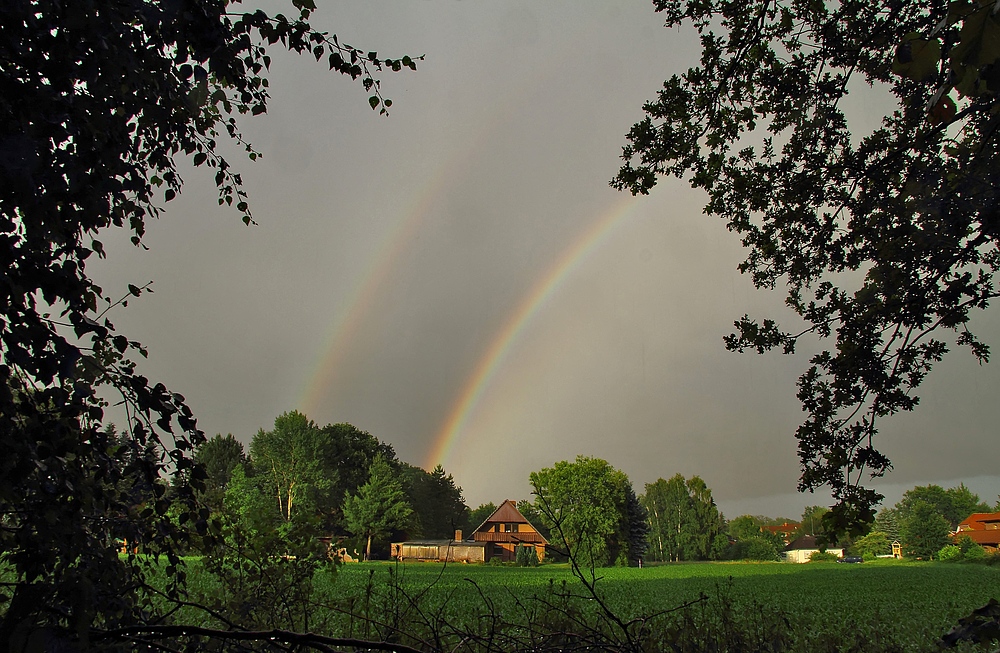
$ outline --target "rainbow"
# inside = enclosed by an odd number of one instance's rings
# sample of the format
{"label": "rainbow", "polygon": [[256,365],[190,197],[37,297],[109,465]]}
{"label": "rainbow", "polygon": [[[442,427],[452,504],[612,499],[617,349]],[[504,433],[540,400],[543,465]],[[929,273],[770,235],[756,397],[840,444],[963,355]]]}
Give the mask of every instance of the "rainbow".
{"label": "rainbow", "polygon": [[[525,80],[517,93],[508,93],[503,100],[496,102],[493,111],[481,121],[484,126],[448,159],[440,165],[415,199],[414,205],[389,233],[372,262],[358,280],[339,314],[328,330],[329,335],[321,346],[321,353],[301,389],[296,405],[307,415],[317,414],[330,388],[335,385],[344,355],[376,302],[380,289],[389,278],[402,254],[415,238],[439,198],[445,196],[449,189],[461,183],[462,174],[491,137],[537,94],[537,90],[558,73],[562,63],[573,54],[567,48],[560,60],[539,68],[535,75]],[[591,26],[592,31],[599,29],[601,23],[594,21]]]}
{"label": "rainbow", "polygon": [[316,414],[327,391],[334,384],[343,357],[373,306],[381,288],[391,275],[396,261],[415,238],[435,203],[436,199],[446,191],[455,174],[464,167],[475,150],[475,145],[470,145],[439,167],[436,175],[425,185],[414,206],[391,232],[365,272],[360,276],[351,293],[344,309],[328,330],[329,335],[321,347],[322,352],[300,395],[301,399],[296,403],[307,416]]}
{"label": "rainbow", "polygon": [[527,325],[545,303],[559,288],[564,280],[595,250],[600,246],[629,213],[629,209],[634,206],[636,198],[627,195],[618,201],[574,241],[558,258],[534,285],[497,333],[463,388],[436,437],[426,461],[426,469],[430,469],[439,464],[444,465],[473,413],[510,350]]}

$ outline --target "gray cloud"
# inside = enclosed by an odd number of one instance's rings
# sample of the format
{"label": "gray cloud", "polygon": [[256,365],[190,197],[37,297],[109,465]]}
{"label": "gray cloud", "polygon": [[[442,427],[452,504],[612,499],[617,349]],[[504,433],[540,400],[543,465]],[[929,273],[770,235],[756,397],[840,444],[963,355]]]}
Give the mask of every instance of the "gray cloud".
{"label": "gray cloud", "polygon": [[[369,109],[363,90],[305,58],[275,55],[269,114],[243,124],[264,159],[239,162],[259,225],[246,229],[235,214],[218,207],[209,176],[188,170],[185,192],[149,230],[147,253],[110,237],[110,259],[94,267],[108,291],[153,278],[155,291],[114,316],[118,326],[151,347],[143,371],[188,396],[206,432],[234,433],[245,442],[281,412],[301,407],[331,341],[343,345],[328,383],[318,391],[309,416],[320,423],[348,421],[392,443],[403,459],[422,464],[473,375],[508,320],[560,256],[622,198],[607,186],[629,127],[666,77],[695,58],[692,35],[660,28],[662,21],[646,4],[558,3],[367,2],[321,6],[315,21],[348,42],[387,54],[427,54],[416,73],[383,74],[383,92],[394,101],[391,118],[380,118]],[[793,490],[798,473],[793,432],[801,418],[793,387],[807,357],[734,355],[723,351],[721,339],[744,312],[785,316],[780,294],[758,292],[734,270],[741,258],[739,243],[721,224],[700,214],[705,198],[677,182],[665,182],[649,197],[636,200],[626,217],[562,279],[512,341],[445,463],[474,503],[527,496],[529,471],[581,454],[600,456],[629,473],[636,486],[678,473],[703,476],[724,507],[759,513]],[[944,363],[927,384],[921,411],[887,425],[884,441],[897,466],[891,481],[993,477],[996,369],[979,368],[963,352]],[[356,326],[349,338],[336,339],[345,318]],[[996,318],[986,317],[988,336],[1000,331]]]}

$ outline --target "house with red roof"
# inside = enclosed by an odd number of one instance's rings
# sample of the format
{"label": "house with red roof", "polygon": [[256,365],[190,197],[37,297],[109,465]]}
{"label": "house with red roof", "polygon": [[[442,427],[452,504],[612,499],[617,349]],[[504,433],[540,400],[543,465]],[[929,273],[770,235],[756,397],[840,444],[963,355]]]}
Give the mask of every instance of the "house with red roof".
{"label": "house with red roof", "polygon": [[952,537],[956,541],[963,537],[968,537],[988,551],[997,551],[1000,547],[1000,512],[992,513],[974,513],[961,522]]}
{"label": "house with red roof", "polygon": [[761,530],[765,530],[780,537],[786,546],[792,542],[793,536],[797,534],[801,528],[801,524],[796,522],[786,522],[779,525],[771,525],[763,526]]}

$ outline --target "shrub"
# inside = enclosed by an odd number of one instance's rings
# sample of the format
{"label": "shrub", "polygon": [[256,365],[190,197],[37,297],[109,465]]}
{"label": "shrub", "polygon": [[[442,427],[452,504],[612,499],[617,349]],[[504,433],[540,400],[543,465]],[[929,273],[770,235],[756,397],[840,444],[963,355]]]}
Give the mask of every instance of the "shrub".
{"label": "shrub", "polygon": [[839,556],[828,551],[815,551],[810,555],[809,562],[834,562],[838,560]]}
{"label": "shrub", "polygon": [[940,561],[958,561],[964,558],[961,549],[955,545],[946,545],[939,550],[937,556]]}
{"label": "shrub", "polygon": [[520,567],[533,567],[538,566],[538,559],[534,546],[518,546],[516,550],[516,564]]}
{"label": "shrub", "polygon": [[779,559],[778,551],[773,542],[763,537],[753,537],[741,542],[742,558],[749,560],[762,561],[775,561]]}
{"label": "shrub", "polygon": [[981,560],[986,557],[986,553],[985,549],[974,541],[967,535],[960,537],[957,543],[962,555],[962,558],[966,560]]}
{"label": "shrub", "polygon": [[891,544],[887,534],[881,531],[873,530],[873,531],[855,541],[851,549],[853,555],[861,556],[863,559],[866,554],[874,556],[887,554],[891,554]]}

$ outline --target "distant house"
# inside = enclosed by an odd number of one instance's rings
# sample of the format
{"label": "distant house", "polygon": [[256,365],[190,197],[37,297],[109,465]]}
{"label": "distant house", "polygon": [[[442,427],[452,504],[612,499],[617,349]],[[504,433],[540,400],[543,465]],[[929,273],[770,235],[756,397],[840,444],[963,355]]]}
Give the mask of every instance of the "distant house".
{"label": "distant house", "polygon": [[518,510],[514,501],[506,500],[498,507],[496,511],[474,530],[471,540],[489,545],[487,559],[498,557],[504,561],[514,561],[518,546],[533,546],[540,562],[544,558],[545,548],[548,542],[526,518]]}
{"label": "distant house", "polygon": [[[789,543],[785,548],[783,554],[784,559],[789,562],[800,563],[805,563],[810,561],[810,556],[815,552],[820,550],[815,536],[809,535],[804,535]],[[829,548],[825,550],[840,557],[843,556],[843,548]]]}
{"label": "distant house", "polygon": [[780,537],[786,546],[791,543],[793,535],[800,529],[801,525],[800,523],[792,522],[785,522],[780,525],[770,525],[761,527],[763,532],[765,530]]}
{"label": "distant house", "polygon": [[391,556],[399,560],[454,562],[486,562],[494,558],[504,561],[515,561],[518,546],[532,546],[539,560],[543,559],[547,541],[527,519],[517,509],[514,501],[508,499],[474,531],[469,539],[462,540],[462,530],[456,531],[454,540],[432,540],[400,542],[391,544]]}
{"label": "distant house", "polygon": [[960,523],[953,537],[956,541],[962,537],[967,536],[975,542],[989,551],[997,551],[1000,547],[1000,512],[993,513],[974,513]]}

